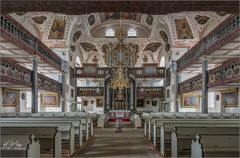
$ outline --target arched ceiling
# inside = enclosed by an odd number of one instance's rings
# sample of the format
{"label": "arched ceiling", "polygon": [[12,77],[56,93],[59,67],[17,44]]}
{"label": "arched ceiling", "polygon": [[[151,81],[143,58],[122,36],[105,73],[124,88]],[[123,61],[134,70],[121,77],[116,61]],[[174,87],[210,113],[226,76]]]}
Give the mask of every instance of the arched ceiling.
{"label": "arched ceiling", "polygon": [[15,13],[9,14],[30,31],[50,48],[56,48],[69,49],[71,53],[80,57],[82,63],[97,63],[102,66],[106,66],[103,53],[102,46],[107,43],[116,43],[118,42],[116,38],[104,38],[104,30],[109,27],[119,28],[121,22],[122,27],[127,30],[130,27],[136,28],[140,35],[143,35],[136,38],[126,38],[124,42],[138,45],[139,49],[138,56],[138,60],[135,66],[140,66],[144,63],[160,63],[160,57],[171,53],[172,48],[173,50],[191,47],[197,43],[203,37],[217,26],[230,15],[225,13],[205,12],[189,12],[173,13],[165,15],[156,15],[133,13],[126,12],[120,13],[114,12],[104,13],[94,13],[82,15],[69,15],[46,12],[29,12],[25,13]]}

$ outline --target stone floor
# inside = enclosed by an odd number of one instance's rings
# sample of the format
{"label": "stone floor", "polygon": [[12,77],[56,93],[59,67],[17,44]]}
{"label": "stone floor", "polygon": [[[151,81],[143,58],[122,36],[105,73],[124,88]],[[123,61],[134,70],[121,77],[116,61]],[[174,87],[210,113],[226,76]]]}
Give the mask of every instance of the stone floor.
{"label": "stone floor", "polygon": [[81,150],[77,155],[76,157],[82,157],[86,158],[95,157],[101,157],[122,158],[151,158],[160,157],[159,153],[157,153],[153,147],[147,142],[143,135],[143,129],[125,128],[122,129],[122,132],[116,132],[116,128],[108,128],[100,129],[102,128],[97,128],[95,129],[94,130],[94,137],[89,141],[88,145]]}

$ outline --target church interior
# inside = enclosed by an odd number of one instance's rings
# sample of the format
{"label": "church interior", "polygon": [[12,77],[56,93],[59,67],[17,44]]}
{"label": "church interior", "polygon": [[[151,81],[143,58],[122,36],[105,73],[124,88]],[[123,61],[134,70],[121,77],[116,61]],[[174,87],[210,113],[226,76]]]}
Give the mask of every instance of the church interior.
{"label": "church interior", "polygon": [[124,1],[92,1],[72,0],[65,1],[57,0],[53,1],[1,0],[0,51],[0,157],[118,157],[122,158],[141,157],[193,157],[239,157],[240,95],[240,32],[239,1],[202,1],[198,0],[188,1]]}

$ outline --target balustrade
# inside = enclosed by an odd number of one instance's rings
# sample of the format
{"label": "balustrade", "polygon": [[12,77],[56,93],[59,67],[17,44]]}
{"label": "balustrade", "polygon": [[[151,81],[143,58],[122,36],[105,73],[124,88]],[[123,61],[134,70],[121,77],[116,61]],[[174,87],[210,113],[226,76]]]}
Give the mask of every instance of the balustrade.
{"label": "balustrade", "polygon": [[189,92],[201,90],[202,88],[202,74],[198,75],[183,82],[179,84],[179,92],[180,94]]}
{"label": "balustrade", "polygon": [[148,73],[144,71],[144,67],[133,67],[135,68],[130,68],[130,74],[134,75],[137,78],[164,78],[165,76],[165,67],[156,67],[156,72],[152,73]]}
{"label": "balustrade", "polygon": [[225,44],[230,41],[238,37],[239,37],[240,18],[239,15],[232,15],[224,21],[204,38],[200,40],[197,44],[185,53],[177,62],[178,68],[178,72],[182,70],[188,66],[194,63],[199,60],[200,57],[204,55],[208,55],[212,53],[216,50],[220,48]]}
{"label": "balustrade", "polygon": [[31,70],[28,69],[20,65],[17,65],[14,61],[8,60],[4,58],[0,58],[0,74],[1,82],[9,82],[18,85],[23,85],[30,86],[32,85],[31,78]]}
{"label": "balustrade", "polygon": [[95,68],[96,70],[92,72],[88,72],[84,71],[84,68],[82,67],[76,67],[76,77],[79,78],[89,78],[93,77],[94,78],[105,78],[106,76],[111,74],[111,69],[109,68],[103,68],[97,67]]}
{"label": "balustrade", "polygon": [[[3,58],[0,58],[1,62],[0,63],[0,74],[1,82],[5,82],[17,85],[22,85],[27,87],[31,87],[32,86],[32,82],[31,80],[33,71],[22,66],[17,64],[16,63],[15,61]],[[62,92],[62,84],[50,78],[40,74],[38,74],[38,85],[39,89],[53,92],[60,93]]]}
{"label": "balustrade", "polygon": [[103,96],[104,91],[103,88],[104,87],[77,87],[77,95],[80,96]]}
{"label": "balustrade", "polygon": [[40,74],[38,74],[38,87],[40,90],[44,90],[58,93],[62,93],[62,84],[57,81],[54,80],[50,78]]}
{"label": "balustrade", "polygon": [[239,83],[240,79],[240,60],[238,59],[234,59],[236,60],[232,60],[211,70],[209,70],[208,74],[209,78],[208,82],[209,80],[208,86],[210,87],[218,85],[222,85],[228,83],[234,83],[234,80],[237,83]]}
{"label": "balustrade", "polygon": [[162,87],[137,87],[137,96],[140,97],[145,97],[143,98],[148,97],[154,97],[163,98],[164,96],[164,88]]}
{"label": "balustrade", "polygon": [[0,22],[1,36],[14,42],[14,44],[15,44],[29,53],[33,55],[39,55],[41,59],[60,71],[61,71],[61,67],[62,59],[59,57],[51,50],[31,33],[12,18],[9,16],[1,15]]}

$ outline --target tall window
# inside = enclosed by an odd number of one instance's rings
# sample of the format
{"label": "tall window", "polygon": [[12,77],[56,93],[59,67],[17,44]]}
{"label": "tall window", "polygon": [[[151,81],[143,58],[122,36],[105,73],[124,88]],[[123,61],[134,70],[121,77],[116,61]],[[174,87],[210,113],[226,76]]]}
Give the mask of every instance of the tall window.
{"label": "tall window", "polygon": [[165,67],[165,58],[166,57],[162,56],[160,62],[160,67]]}
{"label": "tall window", "polygon": [[128,29],[128,37],[136,37],[137,36],[137,32],[136,29],[132,28]]}
{"label": "tall window", "polygon": [[105,36],[108,37],[114,37],[115,36],[115,32],[112,28],[108,28],[105,33]]}

